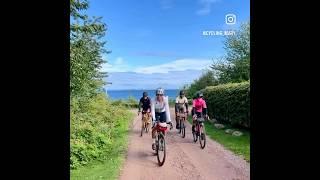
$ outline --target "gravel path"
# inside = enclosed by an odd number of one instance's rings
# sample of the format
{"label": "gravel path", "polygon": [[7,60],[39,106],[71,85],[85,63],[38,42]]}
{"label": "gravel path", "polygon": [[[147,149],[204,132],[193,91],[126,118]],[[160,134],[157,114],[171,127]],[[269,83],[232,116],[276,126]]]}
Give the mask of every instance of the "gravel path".
{"label": "gravel path", "polygon": [[[202,180],[250,180],[250,164],[241,158],[235,155],[217,142],[207,138],[207,143],[205,148],[201,149],[198,141],[194,144],[191,130],[191,125],[186,122],[186,137],[183,139],[175,128],[175,120],[173,119],[174,128],[166,134],[167,150],[167,157],[165,163],[162,167],[159,167],[157,163],[157,157],[155,156],[151,147],[152,143],[151,132],[140,137],[141,120],[141,116],[136,116],[133,123],[129,136],[129,146],[125,163],[120,176],[120,180],[166,180],[170,179],[181,180],[193,179]],[[174,110],[171,108],[171,116],[174,117]]]}

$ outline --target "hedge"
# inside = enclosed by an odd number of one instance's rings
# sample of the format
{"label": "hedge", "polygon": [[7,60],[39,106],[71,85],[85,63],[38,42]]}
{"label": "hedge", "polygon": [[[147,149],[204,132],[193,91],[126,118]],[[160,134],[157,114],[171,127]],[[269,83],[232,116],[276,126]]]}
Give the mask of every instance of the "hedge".
{"label": "hedge", "polygon": [[219,121],[225,122],[235,126],[238,126],[246,128],[250,128],[250,82],[244,82],[242,83],[234,83],[226,84],[215,86],[209,86],[202,90],[205,99],[207,103],[209,116],[213,117]]}

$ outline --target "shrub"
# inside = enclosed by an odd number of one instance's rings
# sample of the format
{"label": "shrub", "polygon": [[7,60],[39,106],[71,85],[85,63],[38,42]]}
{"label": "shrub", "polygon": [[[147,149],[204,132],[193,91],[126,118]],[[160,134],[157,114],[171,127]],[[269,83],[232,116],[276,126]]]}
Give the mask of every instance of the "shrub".
{"label": "shrub", "polygon": [[119,106],[115,106],[110,103],[103,94],[99,94],[92,98],[85,101],[81,101],[73,98],[71,101],[71,107],[70,111],[71,119],[71,127],[70,140],[71,150],[70,167],[74,169],[80,166],[82,166],[95,159],[103,160],[103,155],[109,151],[112,146],[113,141],[115,140],[116,134],[116,127],[126,119],[131,118],[131,114],[130,114],[123,108],[119,108]]}
{"label": "shrub", "polygon": [[231,124],[232,125],[239,126],[247,128],[250,128],[250,82],[244,82],[242,83],[234,83],[226,84],[215,86],[210,86],[202,90],[204,94],[205,99],[207,103],[209,115],[215,118],[219,121],[223,121]]}

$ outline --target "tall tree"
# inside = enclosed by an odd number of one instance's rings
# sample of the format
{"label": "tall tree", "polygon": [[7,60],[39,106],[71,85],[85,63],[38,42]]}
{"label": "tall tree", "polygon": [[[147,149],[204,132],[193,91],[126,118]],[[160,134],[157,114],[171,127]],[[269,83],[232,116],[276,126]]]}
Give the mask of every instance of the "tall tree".
{"label": "tall tree", "polygon": [[212,70],[218,75],[220,83],[239,82],[246,81],[250,79],[250,23],[249,22],[242,24],[239,31],[237,31],[236,35],[227,37],[227,38],[224,44],[226,52],[226,55],[222,61],[215,63],[211,66]]}
{"label": "tall tree", "polygon": [[102,87],[103,84],[102,77],[106,76],[106,73],[100,71],[101,66],[103,62],[101,54],[109,52],[104,49],[105,42],[100,39],[105,35],[106,29],[106,25],[102,22],[100,17],[90,17],[82,12],[89,8],[89,4],[87,0],[70,0],[70,13],[71,17],[70,34],[70,85],[71,97],[78,96],[89,96],[95,93],[98,88]]}
{"label": "tall tree", "polygon": [[217,85],[218,83],[218,82],[214,75],[213,71],[207,70],[197,79],[187,88],[187,96],[190,98],[192,98],[195,94],[198,91],[205,88],[206,86],[210,86]]}

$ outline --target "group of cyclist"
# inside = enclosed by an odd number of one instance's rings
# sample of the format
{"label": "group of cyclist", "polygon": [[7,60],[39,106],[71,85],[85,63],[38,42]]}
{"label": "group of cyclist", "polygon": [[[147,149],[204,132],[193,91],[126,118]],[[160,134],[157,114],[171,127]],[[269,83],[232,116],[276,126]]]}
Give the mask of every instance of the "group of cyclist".
{"label": "group of cyclist", "polygon": [[[149,99],[147,92],[143,92],[143,97],[139,100],[139,105],[138,116],[142,112],[142,114],[151,113],[152,121],[152,138],[153,140],[152,149],[155,149],[155,135],[157,119],[161,123],[167,123],[172,127],[171,117],[170,116],[169,101],[168,96],[165,96],[164,89],[158,88],[156,91],[156,96],[154,100]],[[195,130],[195,123],[194,119],[197,118],[203,117],[207,118],[207,108],[205,100],[203,98],[203,93],[198,92],[193,100],[192,105],[192,115],[193,119],[192,132],[196,131]],[[175,109],[176,129],[179,129],[179,124],[177,114],[182,112],[187,114],[189,113],[188,109],[188,100],[185,96],[185,91],[181,90],[178,97],[176,98],[175,105]],[[155,118],[158,117],[158,119]],[[142,111],[141,110],[142,107]]]}

